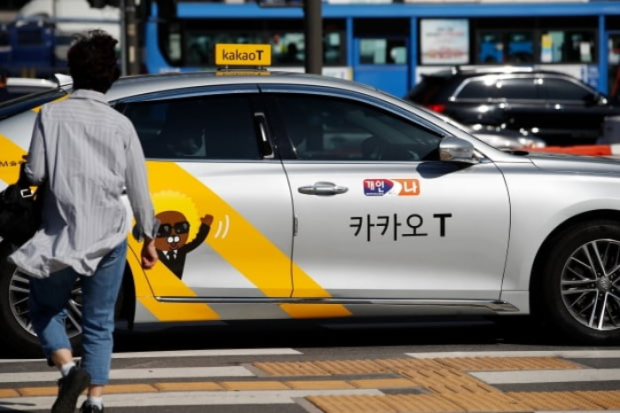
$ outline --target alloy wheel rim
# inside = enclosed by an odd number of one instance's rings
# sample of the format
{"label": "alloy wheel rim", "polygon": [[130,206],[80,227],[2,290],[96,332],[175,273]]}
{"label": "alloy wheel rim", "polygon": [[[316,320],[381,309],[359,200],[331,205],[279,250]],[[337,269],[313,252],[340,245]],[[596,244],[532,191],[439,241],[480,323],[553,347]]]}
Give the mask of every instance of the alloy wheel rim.
{"label": "alloy wheel rim", "polygon": [[573,318],[586,327],[600,331],[606,331],[620,329],[620,241],[609,239],[600,239],[586,243],[575,250],[567,260],[561,275],[561,294],[564,305]]}
{"label": "alloy wheel rim", "polygon": [[[9,303],[12,314],[17,323],[28,333],[33,336],[36,336],[32,323],[30,314],[29,301],[30,292],[29,291],[29,277],[16,269],[11,277],[9,288]],[[82,297],[81,283],[78,281],[72,288],[70,301],[66,309],[67,313],[65,324],[68,337],[72,338],[81,334],[82,330],[81,325],[82,312],[81,295]]]}

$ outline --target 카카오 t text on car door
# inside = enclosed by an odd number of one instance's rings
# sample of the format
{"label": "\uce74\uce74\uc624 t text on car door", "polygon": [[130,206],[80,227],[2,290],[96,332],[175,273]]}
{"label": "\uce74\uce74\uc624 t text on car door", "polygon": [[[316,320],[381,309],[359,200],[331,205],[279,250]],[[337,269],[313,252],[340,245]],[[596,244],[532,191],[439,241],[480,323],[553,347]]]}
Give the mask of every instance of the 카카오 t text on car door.
{"label": "\uce74\uce74\uc624 t text on car door", "polygon": [[438,147],[443,132],[396,107],[361,102],[353,94],[339,97],[317,88],[301,87],[297,90],[262,85],[280,118],[276,123],[278,136],[287,136],[291,146],[290,153],[284,153],[284,164],[291,188],[297,225],[293,249],[295,297],[313,297],[319,294],[311,284],[299,283],[297,273],[305,272],[333,297],[347,298],[458,299],[498,299],[500,290],[507,249],[509,225],[509,202],[502,175],[491,162],[466,166],[438,160]]}

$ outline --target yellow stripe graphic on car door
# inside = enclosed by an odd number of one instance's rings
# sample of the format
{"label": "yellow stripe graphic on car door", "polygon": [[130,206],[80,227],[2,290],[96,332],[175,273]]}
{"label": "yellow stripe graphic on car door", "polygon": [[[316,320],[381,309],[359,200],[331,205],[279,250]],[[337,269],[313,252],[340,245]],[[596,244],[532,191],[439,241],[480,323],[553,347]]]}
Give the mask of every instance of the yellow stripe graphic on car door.
{"label": "yellow stripe graphic on car door", "polygon": [[[292,291],[290,257],[284,253],[239,213],[214,192],[176,164],[169,162],[147,162],[151,194],[167,190],[181,191],[193,199],[199,210],[208,211],[212,214],[221,216],[228,215],[232,223],[226,238],[208,237],[206,242],[223,258],[242,274],[268,297],[288,297]],[[291,316],[297,318],[320,317],[339,317],[351,315],[343,305],[333,304],[285,304],[280,307]],[[293,263],[296,284],[302,291],[312,291],[312,298],[327,298],[332,296]],[[157,295],[158,286],[154,285],[149,274],[149,281]],[[161,282],[168,283],[163,278]]]}
{"label": "yellow stripe graphic on car door", "polygon": [[[136,298],[152,313],[154,317],[162,321],[189,321],[218,319],[220,317],[210,307],[204,304],[161,303],[155,299],[147,282],[140,264],[140,255],[141,245],[129,233],[128,237],[130,249],[127,256],[128,262],[133,273],[136,293]],[[0,178],[8,184],[16,182],[19,175],[19,166],[22,156],[28,152],[0,133]],[[170,296],[196,296],[193,292],[162,264],[158,262],[155,267],[149,271],[149,278],[162,279],[167,279],[167,289]]]}
{"label": "yellow stripe graphic on car door", "polygon": [[127,259],[133,274],[136,298],[154,317],[161,321],[190,321],[213,320],[219,319],[218,314],[214,310],[204,303],[170,303],[158,301],[153,295],[146,278],[147,276],[152,283],[162,279],[166,280],[166,289],[172,285],[169,296],[196,296],[191,289],[190,289],[183,283],[161,262],[157,262],[154,267],[148,270],[143,270],[141,266],[141,260],[140,253],[142,246],[130,233],[128,239],[129,248],[128,250]]}
{"label": "yellow stripe graphic on car door", "polygon": [[22,161],[22,157],[28,152],[14,143],[5,136],[0,133],[0,179],[9,184],[15,183],[19,176],[19,166]]}

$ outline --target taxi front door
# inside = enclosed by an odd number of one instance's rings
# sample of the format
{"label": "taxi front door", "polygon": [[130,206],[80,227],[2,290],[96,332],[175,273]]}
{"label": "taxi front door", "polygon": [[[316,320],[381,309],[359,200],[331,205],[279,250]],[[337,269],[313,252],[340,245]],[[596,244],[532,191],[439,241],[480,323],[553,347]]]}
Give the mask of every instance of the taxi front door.
{"label": "taxi front door", "polygon": [[372,299],[498,300],[506,256],[509,226],[509,202],[501,172],[491,163],[464,166],[437,160],[416,159],[416,153],[401,149],[391,154],[386,148],[372,147],[389,125],[389,138],[422,136],[421,141],[440,140],[415,122],[362,102],[323,96],[281,92],[273,96],[285,118],[283,122],[295,147],[297,159],[284,160],[293,199],[296,226],[293,251],[294,297],[315,298]]}

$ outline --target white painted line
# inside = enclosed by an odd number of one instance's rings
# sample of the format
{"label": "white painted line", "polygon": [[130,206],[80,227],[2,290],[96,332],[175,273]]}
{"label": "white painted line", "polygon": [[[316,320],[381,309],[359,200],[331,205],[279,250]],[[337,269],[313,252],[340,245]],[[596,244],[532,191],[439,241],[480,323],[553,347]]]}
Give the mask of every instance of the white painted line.
{"label": "white painted line", "polygon": [[[375,396],[382,395],[382,391],[371,389],[353,389],[349,390],[311,390],[265,391],[238,391],[224,392],[220,391],[208,392],[171,392],[149,393],[117,394],[105,394],[104,399],[105,407],[132,407],[165,406],[214,405],[246,405],[292,404],[296,402],[292,399],[316,395],[368,395]],[[0,398],[0,411],[7,409],[11,411],[20,411],[49,410],[56,399],[52,397],[23,397],[19,398]],[[78,402],[78,407],[83,401],[85,396],[81,396]]]}
{"label": "white painted line", "polygon": [[171,351],[151,352],[118,353],[113,354],[113,359],[142,358],[158,358],[167,357],[171,358],[182,357],[210,357],[233,356],[251,356],[280,355],[301,355],[302,353],[292,349],[284,348],[268,349],[236,349],[212,350]]}
{"label": "white painted line", "polygon": [[[185,368],[163,368],[141,369],[117,369],[110,372],[110,379],[157,379],[180,378],[202,378],[225,377],[255,377],[255,375],[246,368],[238,366],[228,366],[224,367],[207,367]],[[0,383],[44,382],[49,381],[54,382],[60,378],[60,372],[28,372],[26,373],[3,373],[0,377]]]}
{"label": "white painted line", "polygon": [[459,352],[439,352],[417,353],[407,353],[404,355],[415,358],[446,358],[469,357],[553,357],[576,358],[620,358],[620,350],[571,350],[567,351],[559,350],[552,350],[550,351],[511,351]]}
{"label": "white painted line", "polygon": [[[211,350],[198,350],[176,351],[144,352],[122,353],[114,353],[112,359],[145,358],[161,358],[165,357],[169,358],[188,357],[210,357],[233,356],[258,356],[281,355],[299,355],[303,353],[289,348],[268,348],[266,349],[233,349]],[[0,364],[9,363],[41,362],[46,363],[46,359],[10,359],[0,360]]]}
{"label": "white painted line", "polygon": [[560,370],[537,370],[515,371],[487,372],[469,372],[469,374],[490,384],[554,383],[583,382],[620,381],[620,369],[615,368],[613,369],[584,369],[568,370],[564,369]]}

